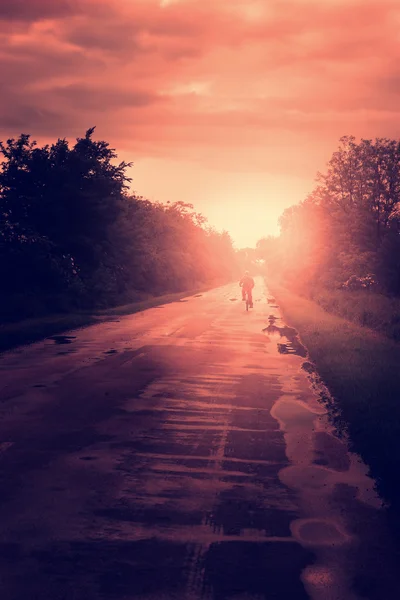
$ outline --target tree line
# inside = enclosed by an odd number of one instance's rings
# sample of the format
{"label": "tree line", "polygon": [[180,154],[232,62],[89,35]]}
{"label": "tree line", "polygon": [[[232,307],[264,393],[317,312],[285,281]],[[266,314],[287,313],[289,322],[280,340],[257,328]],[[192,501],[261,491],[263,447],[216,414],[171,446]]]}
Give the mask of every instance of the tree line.
{"label": "tree line", "polygon": [[300,290],[309,291],[316,287],[331,289],[345,288],[350,289],[374,288],[379,292],[391,295],[400,295],[400,142],[384,138],[378,138],[374,141],[362,139],[358,144],[353,136],[341,137],[338,150],[333,154],[324,173],[318,173],[314,190],[305,200],[285,210],[280,219],[281,235],[277,238],[264,238],[257,243],[258,255],[265,259],[269,268],[279,272],[286,282]]}
{"label": "tree line", "polygon": [[196,212],[191,204],[177,202],[164,204],[151,202],[130,192],[127,171],[131,165],[125,162],[116,163],[117,155],[107,142],[93,140],[94,127],[71,147],[64,138],[53,144],[40,147],[27,134],[0,144],[2,159],[0,174],[0,276],[1,284],[0,309],[2,320],[12,320],[55,312],[99,308],[135,301],[147,294],[155,295],[186,290],[201,285],[227,281],[237,276],[236,254],[229,233],[213,230],[202,215]]}

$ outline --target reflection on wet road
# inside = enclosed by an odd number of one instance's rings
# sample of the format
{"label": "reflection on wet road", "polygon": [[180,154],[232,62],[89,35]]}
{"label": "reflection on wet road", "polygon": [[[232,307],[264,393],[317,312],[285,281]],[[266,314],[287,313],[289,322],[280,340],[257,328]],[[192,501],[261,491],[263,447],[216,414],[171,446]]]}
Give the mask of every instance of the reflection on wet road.
{"label": "reflection on wet road", "polygon": [[0,566],[3,600],[38,598],[74,600],[117,599],[203,599],[346,600],[396,597],[396,570],[391,561],[391,540],[384,523],[384,514],[364,466],[331,431],[325,411],[301,366],[307,354],[295,331],[283,323],[278,307],[258,278],[253,312],[246,313],[236,286],[230,285],[176,303],[51,339],[0,357],[0,443],[1,513]]}

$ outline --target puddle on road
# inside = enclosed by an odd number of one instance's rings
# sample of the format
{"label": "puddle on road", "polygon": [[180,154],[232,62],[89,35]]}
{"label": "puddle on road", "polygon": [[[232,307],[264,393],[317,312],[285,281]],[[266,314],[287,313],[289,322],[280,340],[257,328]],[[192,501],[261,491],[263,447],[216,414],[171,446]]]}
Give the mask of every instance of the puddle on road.
{"label": "puddle on road", "polygon": [[[352,530],[356,524],[356,530],[360,528],[357,517],[353,517],[352,511],[375,510],[383,506],[375,491],[373,482],[367,475],[367,468],[356,455],[349,452],[345,440],[338,439],[333,433],[327,410],[318,400],[315,390],[310,389],[310,396],[306,400],[296,399],[292,392],[282,396],[273,406],[270,414],[278,421],[285,438],[286,454],[291,464],[278,471],[281,483],[298,494],[302,517],[292,521],[290,527],[293,538],[306,549],[313,551],[316,557],[315,563],[304,570],[302,578],[311,600],[360,600],[353,590],[353,579],[357,573],[356,560],[360,540]],[[294,376],[290,381],[284,379],[284,388],[287,393],[295,380]],[[322,581],[319,575],[322,571],[325,575]]]}
{"label": "puddle on road", "polygon": [[[278,422],[285,438],[286,455],[291,464],[278,471],[281,484],[298,494],[301,518],[294,519],[290,525],[292,536],[301,546],[315,554],[315,562],[304,569],[302,579],[311,600],[361,600],[353,585],[366,570],[359,553],[369,554],[368,545],[379,528],[376,523],[382,503],[374,488],[374,482],[368,475],[368,469],[358,456],[349,451],[345,433],[338,437],[334,427],[340,416],[332,398],[320,379],[314,365],[309,361],[299,362],[298,367],[307,373],[310,393],[306,393],[297,372],[290,377],[284,375],[281,379],[283,394],[271,409],[271,414]],[[285,325],[277,312],[268,317],[269,325],[263,331],[270,341],[276,341],[276,353],[308,357],[307,349],[301,344],[296,330]],[[276,299],[269,298],[270,304]]]}
{"label": "puddle on road", "polygon": [[63,345],[64,344],[71,344],[76,338],[76,336],[57,335],[49,338],[57,344]]}
{"label": "puddle on road", "polygon": [[267,335],[270,341],[276,341],[277,345],[277,349],[280,354],[294,354],[305,358],[309,355],[306,349],[300,341],[296,330],[285,325],[279,326],[275,323],[280,320],[279,318],[274,315],[269,315],[269,325],[261,331]]}
{"label": "puddle on road", "polygon": [[325,519],[316,519],[299,519],[292,522],[291,527],[292,533],[295,538],[301,541],[302,545],[319,546],[323,546],[342,545],[348,542],[351,538],[344,532],[340,530],[335,522],[331,522]]}

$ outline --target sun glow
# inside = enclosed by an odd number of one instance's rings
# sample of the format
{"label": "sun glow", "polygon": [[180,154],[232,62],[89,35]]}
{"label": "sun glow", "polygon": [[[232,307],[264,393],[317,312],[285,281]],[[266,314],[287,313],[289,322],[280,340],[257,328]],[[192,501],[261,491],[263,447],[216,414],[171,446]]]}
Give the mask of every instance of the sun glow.
{"label": "sun glow", "polygon": [[219,229],[226,229],[230,234],[237,248],[250,247],[254,247],[258,240],[268,235],[278,235],[279,231],[278,220],[280,212],[279,208],[274,210],[274,203],[266,200],[262,201],[255,201],[237,198],[237,200],[221,201],[211,204],[204,212],[212,225]]}
{"label": "sun glow", "polygon": [[254,247],[259,239],[271,235],[278,235],[279,229],[278,220],[284,209],[304,199],[309,189],[309,181],[293,177],[273,176],[267,173],[231,172],[212,170],[193,162],[182,162],[162,159],[143,159],[136,162],[133,157],[134,166],[130,174],[133,180],[133,188],[136,193],[153,201],[170,202],[181,201],[193,204],[196,211],[202,213],[208,220],[210,225],[219,230],[228,230],[237,248]]}

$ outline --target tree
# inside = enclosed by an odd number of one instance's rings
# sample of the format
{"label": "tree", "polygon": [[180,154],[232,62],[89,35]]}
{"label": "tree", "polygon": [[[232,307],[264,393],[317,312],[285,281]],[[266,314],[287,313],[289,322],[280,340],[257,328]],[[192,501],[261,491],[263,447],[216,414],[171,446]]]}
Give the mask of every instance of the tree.
{"label": "tree", "polygon": [[236,267],[236,257],[230,237],[226,232],[218,232],[209,227],[204,216],[197,212],[191,204],[180,202],[164,205],[131,195],[128,190],[127,162],[116,163],[117,155],[106,142],[93,140],[94,127],[71,147],[65,139],[40,148],[27,134],[0,144],[0,151],[3,156],[0,175],[0,275],[6,283],[7,293],[0,302],[0,308],[8,318],[76,307],[106,306],[134,299],[139,295],[177,291],[230,278]]}
{"label": "tree", "polygon": [[[80,291],[90,295],[90,283],[100,270],[112,268],[114,238],[111,234],[113,222],[119,214],[122,199],[129,180],[125,172],[129,165],[123,162],[117,165],[112,164],[117,155],[106,142],[92,140],[94,128],[90,128],[84,138],[78,138],[75,145],[70,149],[66,140],[58,140],[55,144],[38,148],[28,135],[22,135],[16,140],[12,139],[0,144],[0,151],[4,158],[1,165],[0,182],[0,212],[3,216],[2,227],[2,268],[7,270],[7,262],[13,264],[17,259],[21,267],[29,265],[31,276],[25,271],[19,270],[19,283],[14,279],[15,292],[23,283],[25,289],[40,290],[55,289],[54,271],[58,273],[57,291],[67,292],[73,275],[81,279]],[[6,233],[14,230],[13,242]],[[24,257],[28,247],[31,257]],[[37,250],[32,254],[33,243]],[[12,281],[8,278],[9,287]]]}
{"label": "tree", "polygon": [[376,273],[381,286],[387,289],[394,289],[397,276],[397,262],[391,254],[395,254],[398,247],[398,232],[395,225],[400,204],[400,146],[398,141],[379,138],[374,141],[362,139],[358,144],[351,135],[341,138],[339,147],[328,163],[326,173],[317,175],[317,186],[305,201],[286,210],[282,215],[280,240],[282,269],[291,281],[300,281],[308,287],[316,283],[329,287],[339,287],[351,277],[363,278],[372,273]]}

